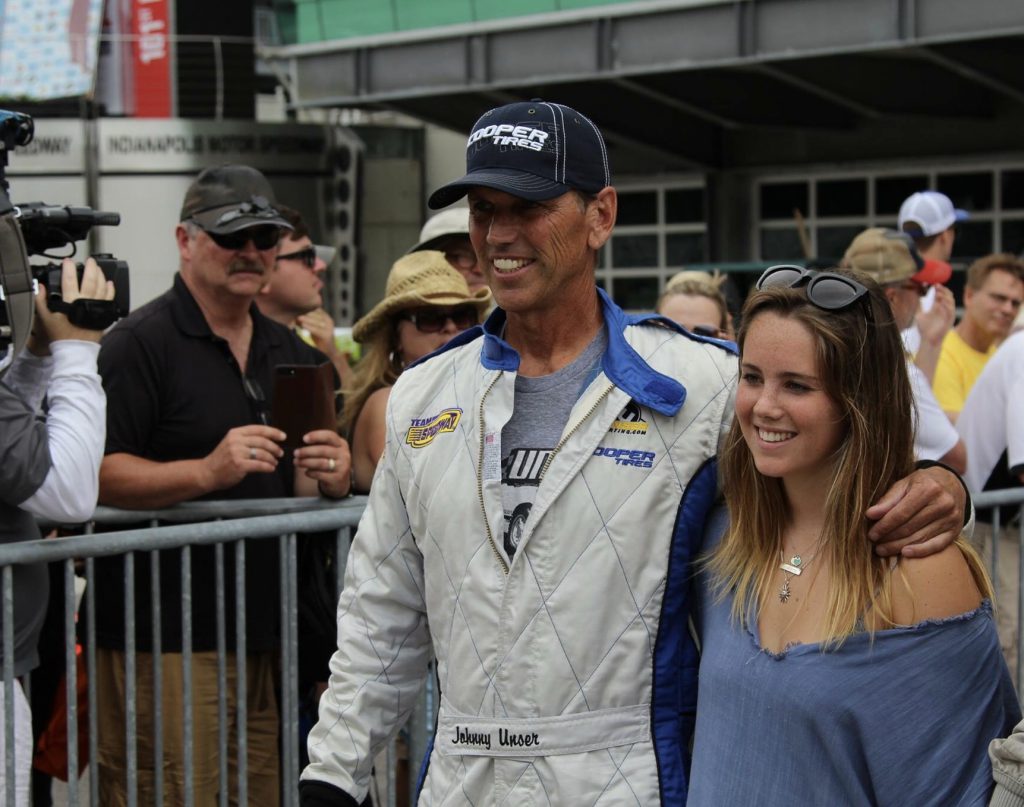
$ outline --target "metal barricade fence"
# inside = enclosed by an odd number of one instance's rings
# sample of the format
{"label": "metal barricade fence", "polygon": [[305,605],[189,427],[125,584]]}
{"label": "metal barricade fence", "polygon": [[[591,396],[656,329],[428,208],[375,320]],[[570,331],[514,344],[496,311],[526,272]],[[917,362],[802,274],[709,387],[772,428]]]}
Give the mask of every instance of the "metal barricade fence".
{"label": "metal barricade fence", "polygon": [[991,527],[989,571],[994,591],[994,606],[1000,601],[1000,573],[999,540],[1002,530],[1016,528],[1018,558],[1016,578],[1018,586],[1016,607],[1011,609],[1015,631],[1016,670],[1015,683],[1018,696],[1024,693],[1024,622],[1021,618],[1024,613],[1024,487],[971,494],[976,511],[990,510]]}
{"label": "metal barricade fence", "polygon": [[[94,557],[125,556],[125,613],[127,797],[130,807],[138,805],[135,708],[136,655],[134,637],[134,552],[148,552],[150,562],[154,660],[160,657],[160,597],[159,550],[181,549],[185,766],[187,772],[192,749],[191,700],[191,546],[215,546],[216,612],[219,726],[220,806],[228,804],[226,681],[224,545],[230,543],[235,554],[235,584],[240,606],[245,600],[245,541],[279,538],[281,702],[279,706],[281,741],[280,769],[283,807],[298,804],[298,720],[297,537],[300,533],[336,531],[335,594],[340,593],[351,535],[365,507],[365,496],[337,502],[314,499],[295,499],[193,502],[158,511],[126,511],[100,507],[83,535],[0,545],[0,572],[3,584],[3,668],[6,804],[14,805],[14,680],[13,565],[61,561],[64,574],[64,643],[68,771],[78,771],[75,593],[75,560],[85,559],[85,656],[88,685],[88,737],[89,805],[98,805],[95,589]],[[999,586],[999,535],[1001,527],[1016,519],[1018,547],[1024,548],[1024,488],[973,494],[976,510],[990,509],[993,535],[990,566],[994,586]],[[436,706],[432,678],[428,678],[423,697],[410,722],[410,776],[412,780],[432,732]],[[238,803],[247,804],[245,675],[236,675],[238,738]],[[1024,692],[1024,631],[1019,617],[1024,611],[1024,585],[1020,585],[1016,610],[1017,691]],[[394,746],[387,753],[384,794],[379,802],[392,807],[397,803]],[[153,684],[155,756],[161,755],[160,671],[155,662]],[[242,671],[246,654],[245,608],[236,608],[236,659]],[[94,525],[112,526],[149,521],[152,527],[118,532],[93,533]],[[74,775],[67,791],[67,803],[72,807],[79,803]],[[1024,551],[1020,553],[1017,581],[1024,582]],[[156,766],[154,787],[158,796],[162,791],[160,769]],[[185,805],[192,805],[192,788],[185,788]]]}
{"label": "metal barricade fence", "polygon": [[[299,749],[297,540],[300,533],[335,531],[334,594],[340,594],[351,536],[365,506],[365,497],[355,497],[335,503],[315,498],[192,502],[157,511],[125,511],[100,507],[83,535],[0,545],[0,571],[3,583],[3,674],[6,790],[4,804],[14,805],[14,677],[13,564],[63,562],[64,604],[64,649],[68,772],[79,771],[77,687],[75,561],[84,560],[85,659],[88,685],[88,804],[98,805],[98,724],[96,678],[96,596],[94,558],[121,555],[124,560],[125,689],[125,732],[127,799],[130,807],[137,804],[138,777],[136,703],[137,655],[135,637],[135,553],[148,553],[152,626],[154,758],[163,759],[162,716],[160,551],[181,549],[182,711],[185,781],[191,783],[193,739],[192,710],[192,657],[191,548],[209,545],[214,546],[215,612],[217,647],[219,742],[219,805],[228,805],[227,660],[225,578],[225,544],[233,552],[236,600],[235,619],[236,700],[238,762],[236,787],[239,804],[248,804],[247,795],[245,552],[247,541],[278,539],[280,610],[280,701],[278,705],[280,733],[280,775],[283,807],[298,804]],[[433,725],[432,680],[428,680],[426,697],[412,718],[410,760],[421,757]],[[387,750],[385,788],[377,804],[397,804],[393,747]],[[93,532],[95,526],[112,527],[150,521],[150,528],[111,532]],[[165,786],[160,765],[155,765],[153,788],[161,805]],[[77,776],[71,774],[66,802],[73,807],[78,804]],[[192,784],[185,787],[184,804],[193,805]],[[252,596],[264,596],[264,592],[247,592]]]}

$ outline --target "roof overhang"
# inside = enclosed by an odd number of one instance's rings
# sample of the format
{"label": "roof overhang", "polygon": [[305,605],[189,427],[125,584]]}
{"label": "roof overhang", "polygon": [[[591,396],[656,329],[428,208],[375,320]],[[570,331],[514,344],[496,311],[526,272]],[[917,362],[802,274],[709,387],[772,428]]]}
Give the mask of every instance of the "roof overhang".
{"label": "roof overhang", "polygon": [[617,171],[709,170],[856,158],[877,159],[1020,150],[1024,128],[1024,3],[1014,0],[665,0],[634,3],[262,50],[261,55],[286,78],[293,108],[326,107],[394,110],[462,132],[484,111],[498,104],[539,97],[567,104],[589,115],[605,134]]}

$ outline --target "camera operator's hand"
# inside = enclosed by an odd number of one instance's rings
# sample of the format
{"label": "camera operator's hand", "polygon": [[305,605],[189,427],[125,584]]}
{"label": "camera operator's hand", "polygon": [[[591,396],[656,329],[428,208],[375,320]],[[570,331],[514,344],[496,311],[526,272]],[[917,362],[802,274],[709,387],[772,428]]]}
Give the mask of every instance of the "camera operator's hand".
{"label": "camera operator's hand", "polygon": [[[47,303],[45,291],[40,284],[35,300],[36,314],[32,332],[27,343],[28,349],[37,356],[49,354],[49,346],[51,342],[67,339],[99,342],[103,331],[86,329],[73,325],[64,314],[50,311]],[[115,294],[114,283],[106,279],[102,271],[92,258],[86,259],[81,286],[79,286],[75,263],[67,258],[62,261],[62,296],[65,302],[70,303],[77,299],[113,300]]]}

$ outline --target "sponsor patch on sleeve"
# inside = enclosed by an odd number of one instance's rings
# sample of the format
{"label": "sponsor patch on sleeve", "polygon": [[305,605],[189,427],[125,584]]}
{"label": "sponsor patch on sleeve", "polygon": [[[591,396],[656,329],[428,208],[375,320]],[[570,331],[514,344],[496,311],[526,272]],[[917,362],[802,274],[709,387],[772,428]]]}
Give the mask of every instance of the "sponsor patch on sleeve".
{"label": "sponsor patch on sleeve", "polygon": [[413,448],[421,448],[430,444],[438,434],[454,432],[460,421],[463,413],[462,408],[449,408],[434,416],[426,418],[412,418],[410,427],[407,432],[405,442]]}

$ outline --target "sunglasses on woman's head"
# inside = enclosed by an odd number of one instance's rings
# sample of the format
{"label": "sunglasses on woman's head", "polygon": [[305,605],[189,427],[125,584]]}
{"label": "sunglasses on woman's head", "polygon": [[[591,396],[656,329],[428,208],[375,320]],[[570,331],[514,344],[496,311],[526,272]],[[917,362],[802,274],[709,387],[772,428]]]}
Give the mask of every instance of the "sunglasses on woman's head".
{"label": "sunglasses on woman's head", "polygon": [[420,332],[427,333],[437,333],[444,329],[449,318],[458,330],[465,330],[478,324],[478,315],[476,307],[467,305],[449,309],[437,307],[426,307],[403,312],[402,318],[411,321]]}
{"label": "sunglasses on woman's head", "polygon": [[772,288],[795,288],[806,285],[807,298],[813,305],[826,310],[842,310],[854,304],[868,293],[868,289],[853,279],[831,272],[821,272],[790,265],[781,265],[767,269],[756,283],[757,290]]}
{"label": "sunglasses on woman's head", "polygon": [[220,234],[209,231],[204,231],[218,246],[226,250],[237,251],[243,249],[250,240],[258,250],[262,251],[270,249],[277,245],[280,238],[280,228],[270,225],[260,225],[242,229],[232,233]]}

